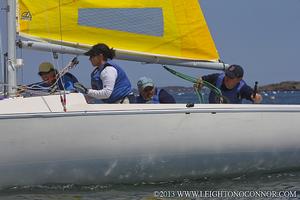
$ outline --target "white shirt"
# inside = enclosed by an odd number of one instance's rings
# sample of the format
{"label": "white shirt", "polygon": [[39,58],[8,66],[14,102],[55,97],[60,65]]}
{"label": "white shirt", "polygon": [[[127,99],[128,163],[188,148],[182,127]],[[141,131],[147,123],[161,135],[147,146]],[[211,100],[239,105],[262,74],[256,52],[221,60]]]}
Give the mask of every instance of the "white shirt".
{"label": "white shirt", "polygon": [[102,80],[103,85],[103,89],[100,90],[88,89],[88,93],[87,94],[88,96],[93,97],[97,99],[108,99],[111,95],[113,91],[114,87],[117,77],[117,71],[114,67],[110,66],[106,66],[103,70],[100,75],[100,79]]}

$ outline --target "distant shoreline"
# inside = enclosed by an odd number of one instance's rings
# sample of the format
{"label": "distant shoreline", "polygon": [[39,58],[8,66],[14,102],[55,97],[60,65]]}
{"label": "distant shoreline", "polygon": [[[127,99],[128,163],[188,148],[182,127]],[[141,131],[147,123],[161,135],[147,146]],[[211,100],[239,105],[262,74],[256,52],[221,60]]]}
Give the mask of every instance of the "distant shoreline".
{"label": "distant shoreline", "polygon": [[[278,83],[263,85],[264,86],[259,86],[259,91],[275,91],[273,90],[280,91],[300,91],[300,81],[285,81],[283,82]],[[174,86],[169,86],[165,87],[161,87],[163,88],[170,92],[180,93],[183,92],[192,92],[194,91],[193,87]]]}
{"label": "distant shoreline", "polygon": [[269,91],[273,90],[284,91],[296,91],[300,90],[300,81],[286,81],[278,83],[277,83],[265,85],[260,87],[259,88],[260,91]]}

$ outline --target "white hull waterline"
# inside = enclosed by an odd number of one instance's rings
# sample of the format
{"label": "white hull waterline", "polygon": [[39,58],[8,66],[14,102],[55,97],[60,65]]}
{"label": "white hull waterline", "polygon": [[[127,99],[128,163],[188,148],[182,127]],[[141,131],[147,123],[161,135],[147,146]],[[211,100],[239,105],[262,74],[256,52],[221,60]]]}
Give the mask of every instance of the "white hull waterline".
{"label": "white hull waterline", "polygon": [[0,159],[0,186],[57,183],[99,184],[114,183],[129,183],[143,181],[167,181],[183,178],[192,178],[250,172],[260,170],[278,170],[285,168],[300,167],[300,126],[299,122],[300,114],[300,105],[230,105],[197,104],[187,109],[185,104],[148,105],[144,104],[119,105],[95,104],[87,104],[82,94],[67,94],[67,112],[64,112],[58,95],[39,97],[5,99],[0,101],[0,128],[1,132]]}

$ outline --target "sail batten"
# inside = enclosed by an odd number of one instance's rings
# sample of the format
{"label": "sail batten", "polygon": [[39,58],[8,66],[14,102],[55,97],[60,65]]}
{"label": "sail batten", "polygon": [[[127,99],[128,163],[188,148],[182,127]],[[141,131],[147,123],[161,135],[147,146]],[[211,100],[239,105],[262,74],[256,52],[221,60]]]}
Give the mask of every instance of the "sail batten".
{"label": "sail batten", "polygon": [[21,34],[26,35],[48,41],[52,43],[77,44],[88,46],[98,43],[104,43],[117,49],[136,52],[144,54],[148,54],[185,59],[202,60],[214,61],[219,59],[218,53],[212,38],[210,34],[199,4],[197,0],[138,0],[108,1],[100,0],[96,1],[90,0],[44,0],[42,6],[39,0],[19,0],[19,30]]}

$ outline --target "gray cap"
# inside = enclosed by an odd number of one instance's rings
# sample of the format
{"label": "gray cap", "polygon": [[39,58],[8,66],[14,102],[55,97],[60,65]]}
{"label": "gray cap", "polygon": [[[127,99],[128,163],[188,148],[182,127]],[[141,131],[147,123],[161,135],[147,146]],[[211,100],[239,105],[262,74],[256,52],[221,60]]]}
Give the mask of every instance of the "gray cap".
{"label": "gray cap", "polygon": [[154,87],[154,84],[152,79],[146,77],[142,77],[138,80],[137,85],[137,86],[139,90],[143,90],[147,87]]}

